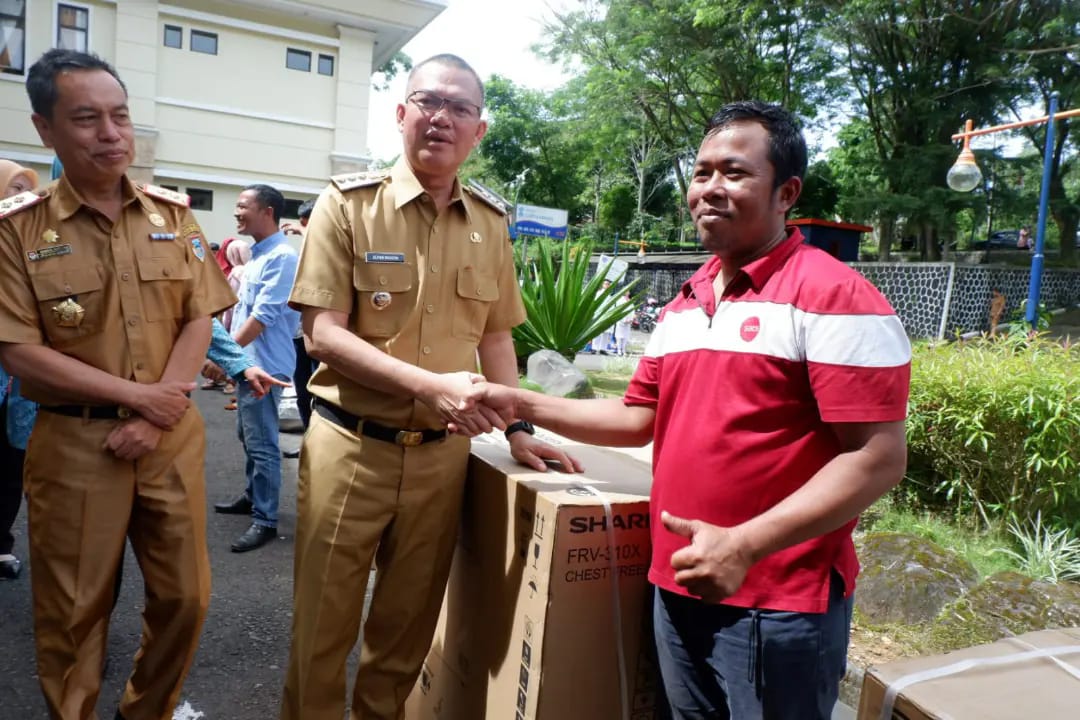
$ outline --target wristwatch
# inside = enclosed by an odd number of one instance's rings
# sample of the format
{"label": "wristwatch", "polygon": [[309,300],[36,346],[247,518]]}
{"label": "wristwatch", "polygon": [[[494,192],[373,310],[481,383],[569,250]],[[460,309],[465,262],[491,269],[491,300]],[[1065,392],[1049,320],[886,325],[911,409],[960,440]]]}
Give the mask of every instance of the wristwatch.
{"label": "wristwatch", "polygon": [[510,436],[514,433],[521,431],[525,432],[530,435],[535,435],[535,429],[533,425],[526,420],[518,420],[509,425],[504,432],[504,436],[509,440]]}

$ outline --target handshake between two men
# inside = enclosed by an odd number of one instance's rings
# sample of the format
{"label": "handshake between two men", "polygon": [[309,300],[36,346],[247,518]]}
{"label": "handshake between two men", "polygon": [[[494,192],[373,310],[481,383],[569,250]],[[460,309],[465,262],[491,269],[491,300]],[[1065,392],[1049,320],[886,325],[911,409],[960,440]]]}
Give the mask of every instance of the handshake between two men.
{"label": "handshake between two men", "polygon": [[[449,432],[471,438],[497,430],[505,431],[517,418],[517,389],[489,381],[481,374],[463,371],[442,375],[438,390],[424,401],[437,412],[446,423]],[[512,456],[519,462],[538,471],[546,471],[549,464],[563,472],[580,472],[584,469],[579,461],[563,451],[534,437],[531,432],[519,431],[507,435]]]}

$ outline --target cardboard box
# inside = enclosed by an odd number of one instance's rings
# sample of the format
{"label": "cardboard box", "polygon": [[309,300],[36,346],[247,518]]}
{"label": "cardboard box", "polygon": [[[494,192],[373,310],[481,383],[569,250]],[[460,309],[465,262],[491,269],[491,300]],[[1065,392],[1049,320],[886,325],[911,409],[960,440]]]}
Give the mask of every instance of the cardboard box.
{"label": "cardboard box", "polygon": [[[506,448],[474,442],[466,491],[461,532],[435,640],[405,713],[410,720],[589,720],[653,720],[659,681],[651,629],[651,587],[646,580],[650,554],[648,493],[652,482],[650,465],[618,452],[578,444],[565,447],[587,467],[584,474],[537,473],[514,462]],[[618,593],[628,711],[622,711],[614,591]],[[579,485],[595,487],[611,504],[611,522],[606,518],[603,502]]]}
{"label": "cardboard box", "polygon": [[[1080,717],[1080,629],[1040,631],[938,656],[905,659],[873,668],[865,674],[859,705],[858,720],[945,720],[1013,720],[1020,718],[1051,720]],[[885,694],[890,685],[898,690],[891,712],[885,705]],[[940,677],[926,677],[935,670],[944,674]]]}

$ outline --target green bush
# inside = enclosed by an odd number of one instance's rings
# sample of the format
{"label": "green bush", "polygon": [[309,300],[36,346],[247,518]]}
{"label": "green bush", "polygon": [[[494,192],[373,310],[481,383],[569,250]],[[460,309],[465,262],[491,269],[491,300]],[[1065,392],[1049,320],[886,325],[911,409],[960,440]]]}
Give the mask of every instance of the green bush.
{"label": "green bush", "polygon": [[1063,345],[1038,336],[1029,339],[1021,333],[999,338],[952,344],[916,346],[913,359],[910,408],[907,429],[909,453],[909,478],[915,482],[921,500],[929,506],[948,507],[962,515],[975,514],[983,523],[1000,527],[1008,520],[1026,521],[1040,513],[1058,527],[1071,527],[1080,517],[1080,347]]}
{"label": "green bush", "polygon": [[537,261],[526,269],[519,266],[519,271],[524,277],[521,292],[527,315],[526,321],[512,330],[518,358],[525,358],[540,349],[554,350],[570,359],[600,332],[613,325],[641,300],[640,294],[631,297],[629,308],[622,298],[628,289],[633,293],[634,283],[621,287],[617,281],[605,290],[602,286],[604,278],[599,272],[586,282],[592,248],[590,243],[579,244],[572,253],[567,243],[561,244],[559,261],[557,268],[550,245],[537,243]]}

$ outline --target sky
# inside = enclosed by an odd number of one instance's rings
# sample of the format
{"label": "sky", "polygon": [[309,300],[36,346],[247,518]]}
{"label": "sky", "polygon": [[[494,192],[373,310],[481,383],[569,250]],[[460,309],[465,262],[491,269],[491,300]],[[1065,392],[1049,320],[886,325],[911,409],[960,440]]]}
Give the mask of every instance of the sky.
{"label": "sky", "polygon": [[[459,55],[469,63],[485,81],[493,74],[499,74],[522,86],[542,90],[553,90],[569,79],[560,66],[550,64],[534,55],[529,47],[543,39],[542,18],[551,16],[551,8],[566,9],[579,4],[570,0],[449,0],[449,6],[402,49],[415,63],[438,53],[448,52]],[[372,92],[369,119],[369,149],[373,159],[386,161],[395,158],[401,151],[401,140],[394,118],[396,104],[404,98],[405,77],[399,76],[387,91]]]}

